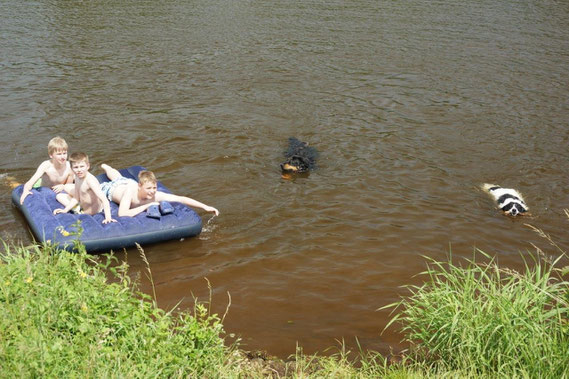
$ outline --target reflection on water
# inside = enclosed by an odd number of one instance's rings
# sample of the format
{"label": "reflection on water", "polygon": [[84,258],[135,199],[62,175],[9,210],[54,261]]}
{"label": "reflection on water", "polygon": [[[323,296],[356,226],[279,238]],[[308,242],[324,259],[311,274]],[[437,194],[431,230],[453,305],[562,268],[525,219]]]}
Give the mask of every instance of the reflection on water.
{"label": "reflection on water", "polygon": [[[283,357],[294,352],[297,340],[307,352],[322,351],[342,339],[353,348],[356,335],[364,349],[387,351],[401,339],[392,329],[380,336],[390,314],[376,309],[397,299],[404,284],[417,283],[425,264],[422,254],[442,260],[450,249],[454,257],[470,257],[475,247],[497,256],[500,264],[518,268],[531,243],[544,245],[521,221],[502,217],[477,186],[486,181],[521,190],[535,217],[528,221],[546,231],[562,246],[568,246],[567,221],[561,209],[568,208],[568,99],[569,9],[557,1],[453,2],[327,1],[252,2],[219,0],[208,2],[112,2],[10,1],[1,2],[3,47],[0,51],[0,121],[3,133],[1,173],[23,183],[46,156],[46,142],[55,135],[64,136],[72,150],[89,152],[95,175],[104,161],[118,168],[138,164],[151,168],[170,189],[216,207],[222,213],[216,218],[204,214],[204,231],[198,238],[144,247],[154,275],[159,305],[191,307],[193,295],[208,298],[207,277],[213,286],[213,309],[223,314],[229,292],[233,298],[225,329],[240,335],[250,349],[260,348]],[[281,178],[279,164],[291,135],[308,142],[320,152],[318,167],[310,176],[288,180]],[[0,223],[0,237],[30,243],[24,220],[10,205],[10,187],[3,184]],[[134,274],[145,269],[137,254],[127,255]],[[151,291],[143,277],[142,288]]]}

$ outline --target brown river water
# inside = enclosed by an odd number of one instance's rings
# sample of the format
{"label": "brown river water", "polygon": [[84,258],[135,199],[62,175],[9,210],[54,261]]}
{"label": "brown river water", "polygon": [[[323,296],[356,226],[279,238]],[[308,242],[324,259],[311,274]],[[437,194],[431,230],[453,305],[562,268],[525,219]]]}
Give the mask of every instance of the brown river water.
{"label": "brown river water", "polygon": [[[321,352],[343,340],[350,349],[378,350],[399,349],[401,337],[393,327],[381,334],[390,317],[389,311],[376,311],[406,293],[402,286],[420,283],[427,257],[444,260],[451,250],[454,259],[471,258],[476,247],[496,257],[502,266],[520,269],[533,244],[552,252],[552,248],[524,224],[529,223],[547,232],[562,248],[569,248],[568,224],[563,209],[569,207],[569,81],[569,4],[565,1],[545,0],[463,1],[311,0],[111,1],[0,1],[0,129],[2,133],[0,176],[25,182],[47,155],[47,141],[58,134],[67,140],[71,150],[89,153],[94,174],[101,173],[100,162],[120,168],[138,164],[151,168],[168,188],[220,209],[218,218],[202,212],[204,230],[195,238],[145,247],[160,307],[190,309],[194,296],[208,300],[208,278],[212,288],[212,310],[223,315],[230,295],[232,302],[224,323],[226,331],[240,337],[245,349],[261,349],[285,358],[299,345],[308,353]],[[279,166],[291,135],[308,142],[320,152],[317,169],[307,177],[281,179]],[[515,220],[502,216],[478,186],[485,181],[521,190],[534,217]],[[10,202],[10,187],[1,185],[0,238],[27,244],[32,241],[23,218]],[[145,266],[135,249],[116,253],[130,262],[132,276],[140,275],[142,290],[152,293]]]}

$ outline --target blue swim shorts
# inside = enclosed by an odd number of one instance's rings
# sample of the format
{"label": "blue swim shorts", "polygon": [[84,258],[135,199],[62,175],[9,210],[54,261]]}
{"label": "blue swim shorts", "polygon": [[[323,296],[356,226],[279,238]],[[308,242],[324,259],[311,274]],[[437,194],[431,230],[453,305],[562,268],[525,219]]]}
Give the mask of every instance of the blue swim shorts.
{"label": "blue swim shorts", "polygon": [[138,183],[132,179],[124,177],[120,177],[110,182],[105,182],[101,183],[101,189],[109,201],[113,201],[112,198],[113,193],[116,188],[121,185],[130,183],[131,182],[132,182],[136,184]]}

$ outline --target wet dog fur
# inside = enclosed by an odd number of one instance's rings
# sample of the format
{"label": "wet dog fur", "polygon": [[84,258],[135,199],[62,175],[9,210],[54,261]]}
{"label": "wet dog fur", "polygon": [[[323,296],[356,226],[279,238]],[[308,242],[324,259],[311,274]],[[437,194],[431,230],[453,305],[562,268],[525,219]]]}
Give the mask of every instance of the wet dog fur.
{"label": "wet dog fur", "polygon": [[482,189],[492,197],[496,203],[499,209],[501,209],[505,215],[512,216],[528,215],[528,207],[523,199],[522,195],[516,189],[503,188],[497,185],[486,183],[482,185]]}
{"label": "wet dog fur", "polygon": [[318,153],[316,149],[308,145],[308,143],[300,141],[296,138],[292,137],[289,140],[289,146],[284,154],[286,159],[280,166],[283,174],[306,173],[316,168],[316,160]]}

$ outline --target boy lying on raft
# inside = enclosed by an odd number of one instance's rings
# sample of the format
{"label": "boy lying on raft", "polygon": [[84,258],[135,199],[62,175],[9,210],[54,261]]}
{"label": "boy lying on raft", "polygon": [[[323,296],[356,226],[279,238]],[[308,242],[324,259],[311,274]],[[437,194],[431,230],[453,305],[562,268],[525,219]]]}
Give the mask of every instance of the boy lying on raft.
{"label": "boy lying on raft", "polygon": [[73,210],[85,214],[94,215],[103,211],[105,216],[102,222],[104,224],[117,221],[111,218],[110,204],[102,190],[97,178],[88,171],[90,167],[88,156],[83,153],[73,153],[69,159],[75,178],[75,184],[67,184],[64,190],[68,193],[61,192],[55,198],[66,207],[62,209],[60,208],[53,210],[54,215],[61,213],[66,213]]}
{"label": "boy lying on raft", "polygon": [[149,171],[140,171],[138,178],[138,184],[135,180],[123,177],[119,171],[103,163],[101,167],[111,181],[102,183],[101,188],[109,200],[119,204],[118,217],[128,216],[133,217],[153,206],[158,206],[162,202],[178,202],[188,206],[200,208],[208,212],[214,212],[217,216],[219,212],[217,209],[185,196],[180,196],[163,192],[157,190],[157,180],[153,172]]}

